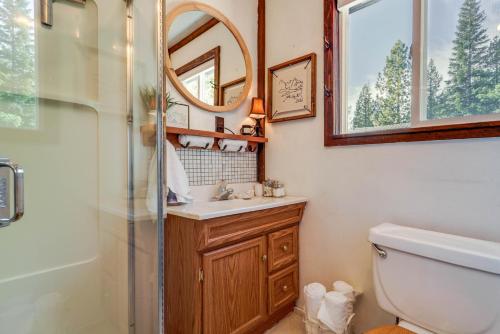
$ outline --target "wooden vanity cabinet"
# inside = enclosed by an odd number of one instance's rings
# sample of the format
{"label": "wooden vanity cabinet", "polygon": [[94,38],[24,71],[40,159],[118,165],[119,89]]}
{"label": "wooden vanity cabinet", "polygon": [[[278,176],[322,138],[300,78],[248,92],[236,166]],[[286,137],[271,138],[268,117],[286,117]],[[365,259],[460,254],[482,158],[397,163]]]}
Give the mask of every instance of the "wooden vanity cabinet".
{"label": "wooden vanity cabinet", "polygon": [[204,220],[195,220],[172,215],[168,216],[165,228],[165,327],[168,334],[255,334],[264,332],[293,310],[295,302],[298,297],[298,226],[303,214],[305,203],[299,203],[275,208]]}

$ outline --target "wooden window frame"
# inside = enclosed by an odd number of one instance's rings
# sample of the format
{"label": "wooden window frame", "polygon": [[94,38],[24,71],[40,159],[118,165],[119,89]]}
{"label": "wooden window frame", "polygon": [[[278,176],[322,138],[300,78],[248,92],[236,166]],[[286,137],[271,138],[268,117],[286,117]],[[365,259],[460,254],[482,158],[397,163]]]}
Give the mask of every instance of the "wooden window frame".
{"label": "wooden window frame", "polygon": [[[341,77],[340,58],[341,37],[340,28],[340,14],[337,8],[337,0],[324,0],[324,146],[338,146],[406,142],[442,140],[475,138],[500,137],[500,120],[465,123],[464,122],[452,124],[425,126],[386,130],[378,130],[360,133],[341,134],[342,123],[341,88],[342,81]],[[419,94],[414,95],[415,90],[419,90],[420,82],[420,76],[413,79],[412,96],[412,108],[420,108],[420,101]],[[415,4],[419,1],[414,1],[414,12],[417,11],[415,15],[420,18],[420,6]],[[414,47],[412,56],[420,57],[420,47]],[[414,39],[420,40],[420,32],[414,32]],[[420,66],[420,61],[416,61],[417,66]],[[416,113],[412,112],[412,116]]]}
{"label": "wooden window frame", "polygon": [[213,49],[203,54],[184,65],[175,70],[176,75],[179,77],[183,74],[188,72],[210,61],[214,60],[214,106],[219,105],[220,83],[220,46],[218,46]]}

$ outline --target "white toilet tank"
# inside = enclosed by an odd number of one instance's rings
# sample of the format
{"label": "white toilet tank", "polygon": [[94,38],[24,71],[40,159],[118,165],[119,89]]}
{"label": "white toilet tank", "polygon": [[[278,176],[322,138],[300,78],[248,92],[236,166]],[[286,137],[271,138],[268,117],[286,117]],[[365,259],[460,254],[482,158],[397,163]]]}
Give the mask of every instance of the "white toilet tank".
{"label": "white toilet tank", "polygon": [[370,229],[369,240],[373,245],[373,271],[376,294],[379,305],[388,312],[410,323],[439,334],[477,334],[481,333],[500,334],[500,243],[490,242],[390,224],[383,224]]}

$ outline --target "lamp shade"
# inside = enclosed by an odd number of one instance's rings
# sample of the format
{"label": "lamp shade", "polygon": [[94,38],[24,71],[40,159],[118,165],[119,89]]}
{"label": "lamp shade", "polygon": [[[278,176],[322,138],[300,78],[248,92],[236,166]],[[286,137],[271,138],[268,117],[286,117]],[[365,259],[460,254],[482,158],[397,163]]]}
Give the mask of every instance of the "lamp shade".
{"label": "lamp shade", "polygon": [[252,102],[249,117],[256,119],[260,119],[265,118],[265,114],[264,105],[263,99],[259,98],[252,98]]}

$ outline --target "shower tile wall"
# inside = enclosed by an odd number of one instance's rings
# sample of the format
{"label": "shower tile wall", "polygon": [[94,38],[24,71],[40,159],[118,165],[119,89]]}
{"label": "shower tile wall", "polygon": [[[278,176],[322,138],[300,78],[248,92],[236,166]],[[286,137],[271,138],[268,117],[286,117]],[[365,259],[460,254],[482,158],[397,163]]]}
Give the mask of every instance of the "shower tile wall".
{"label": "shower tile wall", "polygon": [[256,152],[225,152],[197,149],[185,149],[181,148],[176,150],[185,169],[191,186],[210,185],[216,184],[218,180],[223,179],[231,183],[244,183],[257,181],[257,156]]}

